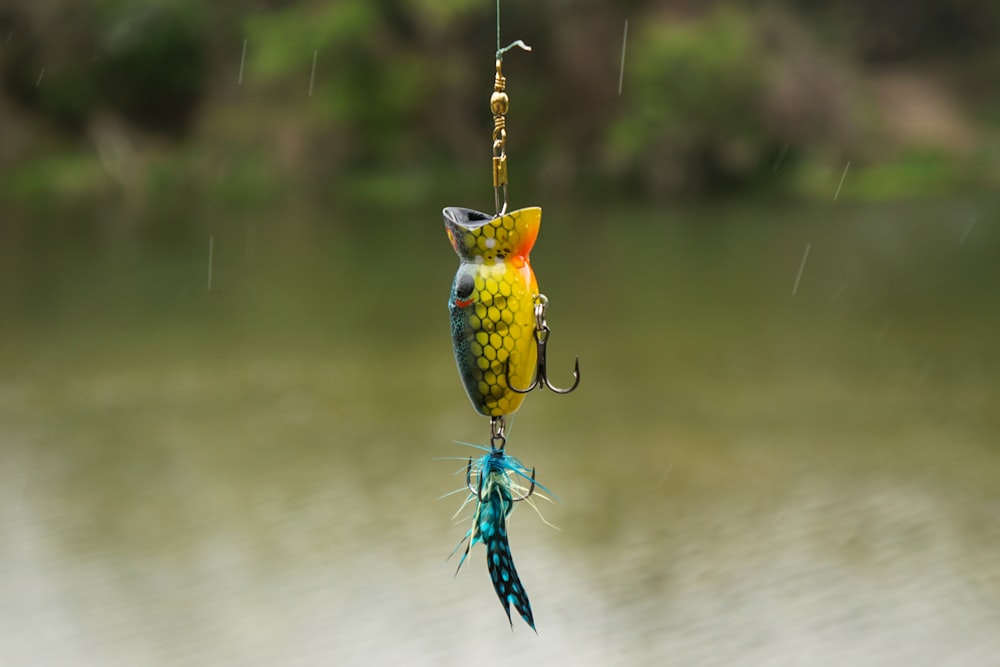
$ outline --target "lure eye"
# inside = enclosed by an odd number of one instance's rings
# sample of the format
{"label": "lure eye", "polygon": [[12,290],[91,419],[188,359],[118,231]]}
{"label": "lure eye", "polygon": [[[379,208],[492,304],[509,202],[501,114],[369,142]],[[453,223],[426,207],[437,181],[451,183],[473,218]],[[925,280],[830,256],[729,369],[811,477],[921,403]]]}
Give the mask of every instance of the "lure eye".
{"label": "lure eye", "polygon": [[455,294],[456,298],[455,303],[458,307],[464,308],[472,303],[471,295],[475,286],[475,282],[472,276],[468,274],[462,274],[458,280],[455,289]]}

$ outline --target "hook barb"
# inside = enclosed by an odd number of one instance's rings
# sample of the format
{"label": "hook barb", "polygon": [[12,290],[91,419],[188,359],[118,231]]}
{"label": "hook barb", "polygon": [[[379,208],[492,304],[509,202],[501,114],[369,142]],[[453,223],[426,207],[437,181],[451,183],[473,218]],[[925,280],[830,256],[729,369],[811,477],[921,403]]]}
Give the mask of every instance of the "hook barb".
{"label": "hook barb", "polygon": [[536,338],[537,352],[537,365],[535,375],[530,385],[523,389],[514,386],[510,379],[510,357],[507,358],[505,371],[509,388],[516,393],[525,394],[535,389],[548,389],[554,393],[562,395],[571,393],[579,386],[580,378],[579,357],[575,357],[575,364],[573,374],[574,380],[572,385],[567,388],[561,388],[552,384],[547,375],[547,365],[546,350],[548,331],[547,326],[543,331],[544,335]]}
{"label": "hook barb", "polygon": [[510,357],[507,357],[505,364],[505,374],[507,378],[507,382],[509,389],[518,394],[527,394],[539,386],[539,373],[537,370],[531,383],[525,389],[516,388],[511,380],[510,367]]}
{"label": "hook barb", "polygon": [[[478,477],[478,481],[475,485],[472,480],[473,459],[470,457],[467,464],[466,473],[466,485],[472,495],[476,497],[481,503],[485,500],[482,495],[483,479],[483,472],[477,473]],[[512,497],[512,502],[518,502],[527,500],[533,495],[536,484],[535,478],[537,470],[533,467],[531,472],[529,488],[524,494]]]}
{"label": "hook barb", "polygon": [[573,392],[578,387],[580,380],[579,358],[578,355],[575,359],[575,364],[573,373],[574,381],[570,387],[563,389],[552,385],[547,376],[543,377],[543,386],[557,394],[567,394]]}
{"label": "hook barb", "polygon": [[468,461],[466,472],[466,484],[472,494],[476,495],[478,498],[479,490],[471,483],[472,458],[470,457]]}
{"label": "hook barb", "polygon": [[526,500],[532,496],[535,486],[535,480],[536,470],[533,466],[532,473],[530,479],[530,487],[524,495],[512,498],[513,502],[518,502]]}

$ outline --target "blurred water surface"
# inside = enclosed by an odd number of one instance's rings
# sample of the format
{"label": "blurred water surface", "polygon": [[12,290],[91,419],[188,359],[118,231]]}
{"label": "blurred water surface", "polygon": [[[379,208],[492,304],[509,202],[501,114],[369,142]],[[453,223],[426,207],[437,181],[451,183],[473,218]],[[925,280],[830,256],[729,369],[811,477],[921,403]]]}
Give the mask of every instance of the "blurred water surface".
{"label": "blurred water surface", "polygon": [[550,298],[552,379],[564,383],[579,352],[584,383],[573,396],[531,395],[513,423],[509,451],[533,467],[560,502],[541,508],[558,532],[521,507],[511,523],[511,547],[537,616],[538,637],[516,619],[512,633],[489,585],[480,547],[459,575],[445,559],[468,525],[449,520],[461,497],[437,498],[462,484],[459,458],[489,434],[466,400],[451,358],[445,301],[456,264],[436,210],[334,213],[292,203],[284,210],[218,215],[169,210],[138,223],[118,210],[15,212],[0,232],[0,664],[21,665],[464,665],[472,664],[894,665],[987,665],[1000,653],[1000,313],[1000,231],[997,201],[908,204],[577,208],[548,203],[533,258],[542,288]]}

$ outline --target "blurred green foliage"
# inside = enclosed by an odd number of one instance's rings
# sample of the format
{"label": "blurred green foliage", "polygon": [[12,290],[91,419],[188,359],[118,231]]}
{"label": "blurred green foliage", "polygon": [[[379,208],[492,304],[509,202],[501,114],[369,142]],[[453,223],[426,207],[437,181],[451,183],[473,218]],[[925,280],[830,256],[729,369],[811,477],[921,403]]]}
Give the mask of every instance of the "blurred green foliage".
{"label": "blurred green foliage", "polygon": [[[337,168],[384,168],[400,160],[410,163],[436,153],[433,137],[427,142],[426,133],[434,134],[441,115],[435,115],[433,100],[449,93],[448,82],[456,70],[448,60],[457,54],[434,48],[433,43],[444,36],[477,4],[466,0],[425,0],[403,3],[366,0],[346,0],[336,3],[294,5],[274,12],[248,16],[243,23],[248,46],[246,79],[274,93],[308,104],[306,121],[314,132],[337,144]],[[331,165],[321,163],[315,166],[324,171]]]}
{"label": "blurred green foliage", "polygon": [[202,5],[192,3],[131,3],[122,3],[107,15],[105,32],[101,35],[101,55],[96,62],[96,74],[102,93],[102,100],[133,123],[150,128],[178,131],[185,129],[191,121],[202,96],[208,73],[207,49],[208,35],[205,30]]}
{"label": "blurred green foliage", "polygon": [[766,157],[771,139],[766,129],[760,103],[767,70],[765,56],[745,12],[723,7],[702,20],[678,23],[652,22],[642,26],[635,39],[629,70],[629,112],[618,117],[611,128],[610,147],[615,160],[629,171],[633,177],[654,186],[702,188],[708,180],[713,183],[757,169]]}
{"label": "blurred green foliage", "polygon": [[[488,173],[490,118],[487,108],[496,35],[494,3],[476,0],[238,0],[220,5],[183,0],[39,0],[31,4],[0,0],[0,168],[6,171],[0,191],[32,192],[45,186],[24,175],[45,173],[40,167],[10,175],[30,161],[59,166],[61,154],[94,156],[108,173],[103,188],[140,192],[166,182],[199,184],[207,192],[276,192],[294,186],[346,192],[413,192]],[[937,173],[948,188],[994,184],[982,160],[998,144],[997,95],[982,96],[1000,73],[1000,5],[994,2],[930,0],[838,1],[818,5],[801,0],[684,2],[680,0],[556,3],[503,0],[503,42],[524,38],[535,50],[504,61],[512,103],[509,119],[511,166],[540,187],[603,193],[711,193],[732,189],[810,193],[809,176],[852,159],[855,178],[863,179],[872,166],[872,192],[925,191],[926,173]],[[879,76],[898,70],[933,85],[947,113],[927,130],[909,131],[894,116],[909,100],[883,101]],[[631,25],[620,98],[618,92],[624,19]],[[913,162],[923,167],[883,170],[885,164]]]}
{"label": "blurred green foliage", "polygon": [[93,4],[54,4],[48,11],[66,11],[44,26],[32,10],[0,12],[0,28],[8,28],[1,63],[5,91],[18,103],[69,131],[83,132],[89,119],[99,111],[108,110],[146,129],[174,132],[183,131],[194,116],[210,68],[206,51],[208,37],[203,28],[204,18],[201,5],[191,2],[132,0],[107,1]]}
{"label": "blurred green foliage", "polygon": [[868,62],[891,62],[913,58],[959,54],[979,53],[995,46],[1000,28],[1000,4],[992,0],[885,0],[878,2],[867,0],[838,0],[834,2],[817,3],[812,0],[790,0],[789,5],[822,31],[836,37],[843,47],[851,50],[858,57]]}

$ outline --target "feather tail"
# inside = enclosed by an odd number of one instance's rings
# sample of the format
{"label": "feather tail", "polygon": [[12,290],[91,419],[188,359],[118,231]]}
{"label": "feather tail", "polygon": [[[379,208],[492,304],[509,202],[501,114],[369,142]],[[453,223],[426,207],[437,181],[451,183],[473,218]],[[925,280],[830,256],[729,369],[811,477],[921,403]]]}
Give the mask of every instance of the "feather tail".
{"label": "feather tail", "polygon": [[529,600],[515,568],[507,536],[506,521],[513,504],[509,491],[503,486],[493,484],[489,496],[482,509],[479,526],[481,538],[485,544],[487,553],[487,565],[494,589],[512,625],[510,607],[512,603],[525,622],[534,630],[536,630]]}

